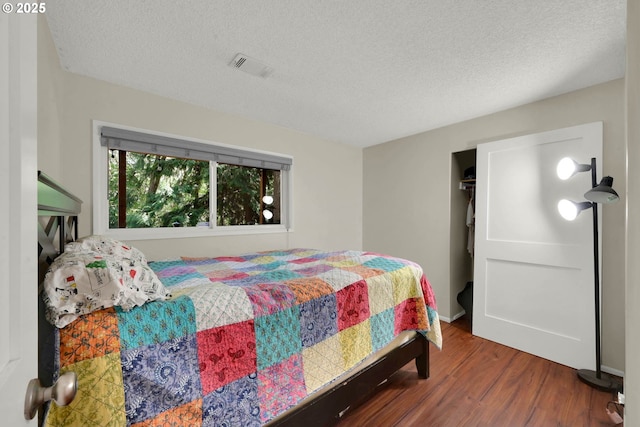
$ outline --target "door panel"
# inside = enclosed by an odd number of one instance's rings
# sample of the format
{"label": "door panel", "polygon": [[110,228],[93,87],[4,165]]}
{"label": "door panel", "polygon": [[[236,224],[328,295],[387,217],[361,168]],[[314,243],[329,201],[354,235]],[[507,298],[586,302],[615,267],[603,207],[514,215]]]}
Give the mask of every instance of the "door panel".
{"label": "door panel", "polygon": [[[530,328],[575,339],[579,339],[583,329],[583,325],[576,322],[571,313],[571,305],[578,304],[584,307],[589,305],[588,296],[579,292],[579,288],[572,280],[572,276],[576,273],[574,269],[538,264],[490,259],[487,263],[487,281],[491,285],[486,287],[486,315],[493,318]],[[522,302],[541,302],[534,310],[523,310],[521,306]],[[557,305],[545,304],[546,300],[550,297],[558,301]],[[515,276],[520,283],[517,287],[513,285],[512,281]],[[580,301],[575,300],[576,295],[580,297]],[[558,281],[564,286],[557,286]]]}
{"label": "door panel", "polygon": [[475,273],[473,334],[576,368],[592,367],[595,363],[593,277],[592,212],[586,211],[573,222],[567,222],[557,213],[557,202],[563,198],[583,202],[583,195],[591,186],[590,173],[579,174],[567,181],[560,181],[556,174],[556,164],[562,157],[570,156],[580,163],[589,163],[591,157],[600,158],[602,151],[602,123],[584,125],[478,145],[477,168]]}

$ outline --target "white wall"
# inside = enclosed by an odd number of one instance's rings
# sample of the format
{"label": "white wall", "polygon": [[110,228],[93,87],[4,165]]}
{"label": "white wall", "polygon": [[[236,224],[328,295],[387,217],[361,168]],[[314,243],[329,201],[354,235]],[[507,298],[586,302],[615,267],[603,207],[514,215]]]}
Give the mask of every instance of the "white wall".
{"label": "white wall", "polygon": [[[613,186],[621,194],[625,194],[624,113],[624,80],[621,79],[575,92],[368,148],[364,149],[364,249],[388,253],[414,260],[423,267],[435,291],[439,311],[444,318],[452,318],[460,309],[449,288],[461,285],[451,283],[450,264],[450,201],[452,186],[450,182],[452,153],[474,148],[480,143],[597,121],[604,121],[604,157],[603,172],[616,178]],[[602,209],[603,227],[601,234],[603,242],[603,350],[602,359],[604,365],[620,371],[624,369],[624,238],[624,201]]]}
{"label": "white wall", "polygon": [[81,235],[90,234],[92,217],[91,166],[92,144],[92,119],[189,137],[292,155],[294,159],[293,188],[293,218],[294,232],[288,233],[189,239],[135,241],[129,242],[142,250],[152,259],[183,255],[209,255],[236,254],[249,251],[298,247],[312,247],[322,249],[360,249],[362,245],[362,149],[326,141],[301,133],[188,104],[67,72],[61,70],[45,18],[39,19],[39,126],[38,167],[82,199],[83,203],[79,229]]}

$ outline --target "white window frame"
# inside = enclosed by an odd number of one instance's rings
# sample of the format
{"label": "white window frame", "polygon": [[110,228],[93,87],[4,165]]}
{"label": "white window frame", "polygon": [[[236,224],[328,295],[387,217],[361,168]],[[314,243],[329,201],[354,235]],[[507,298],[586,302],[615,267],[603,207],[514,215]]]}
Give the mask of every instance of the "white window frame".
{"label": "white window frame", "polygon": [[93,235],[103,235],[122,240],[138,240],[201,237],[228,235],[241,235],[275,233],[285,233],[293,231],[292,225],[293,163],[288,170],[281,170],[281,224],[218,226],[216,221],[217,207],[217,199],[215,190],[217,186],[216,162],[210,162],[210,173],[212,185],[210,192],[210,215],[209,226],[187,227],[139,228],[109,228],[108,171],[108,148],[101,145],[101,128],[105,126],[165,137],[238,149],[248,152],[277,155],[289,158],[293,160],[293,156],[236,146],[176,135],[94,120],[92,124],[93,131],[92,142],[93,146],[92,161],[93,169]]}

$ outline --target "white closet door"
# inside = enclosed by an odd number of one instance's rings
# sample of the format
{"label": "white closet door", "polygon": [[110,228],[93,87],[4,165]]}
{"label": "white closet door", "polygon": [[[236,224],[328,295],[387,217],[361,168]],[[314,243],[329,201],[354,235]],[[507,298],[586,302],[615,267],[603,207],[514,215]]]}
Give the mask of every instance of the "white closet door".
{"label": "white closet door", "polygon": [[476,237],[474,284],[474,306],[473,333],[477,335],[571,367],[593,369],[595,364],[595,331],[593,286],[593,219],[591,210],[584,211],[574,222],[564,221],[557,212],[557,202],[563,198],[584,202],[583,194],[591,187],[591,173],[580,173],[565,182],[556,177],[556,164],[562,157],[570,156],[580,163],[588,164],[593,156],[601,163],[602,151],[602,123],[598,122],[554,131],[508,139],[479,145],[477,152]]}

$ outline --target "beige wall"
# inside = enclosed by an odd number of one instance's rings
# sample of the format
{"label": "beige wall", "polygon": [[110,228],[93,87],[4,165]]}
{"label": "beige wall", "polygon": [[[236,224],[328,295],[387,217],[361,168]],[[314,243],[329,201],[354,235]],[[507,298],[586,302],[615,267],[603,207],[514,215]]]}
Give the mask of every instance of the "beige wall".
{"label": "beige wall", "polygon": [[294,232],[271,234],[189,239],[135,241],[130,243],[141,249],[152,259],[181,255],[207,255],[235,254],[249,251],[293,247],[311,247],[323,249],[360,249],[362,245],[362,149],[330,142],[283,128],[253,121],[73,74],[60,68],[46,21],[42,17],[39,21],[39,113],[38,167],[79,196],[84,201],[80,221],[80,235],[90,234],[92,217],[92,119],[145,129],[286,154],[294,156],[293,189],[293,220]]}
{"label": "beige wall", "polygon": [[640,163],[640,3],[636,0],[629,0],[627,6],[627,58],[626,81],[626,113],[627,135],[627,219],[626,286],[626,355],[625,378],[625,396],[627,404],[625,408],[625,425],[632,426],[640,425],[640,333],[640,309],[640,237],[640,181],[637,168]]}
{"label": "beige wall", "polygon": [[[624,79],[614,81],[531,104],[364,149],[364,249],[389,253],[411,259],[422,265],[436,293],[439,311],[446,318],[453,318],[461,309],[455,300],[451,287],[462,287],[464,283],[452,283],[450,269],[450,200],[455,187],[450,184],[452,153],[474,148],[480,143],[597,121],[604,121],[604,159],[603,172],[615,178],[614,186],[620,194],[625,194],[624,111]],[[602,360],[604,365],[619,371],[624,370],[624,253],[624,222],[625,202],[623,196],[623,202],[602,208],[603,228],[601,235],[603,242],[603,347]]]}
{"label": "beige wall", "polygon": [[53,42],[44,16],[38,16],[38,68],[37,72],[38,80],[38,169],[42,170],[51,177],[60,178],[62,165],[60,144],[61,140],[60,128],[61,114],[58,102],[62,97],[62,79],[63,73],[60,68],[57,53],[53,46]]}

